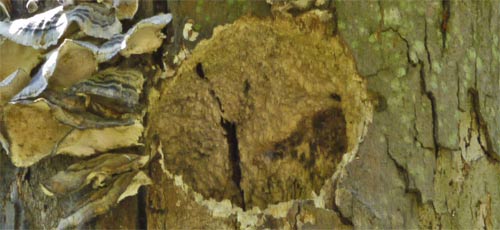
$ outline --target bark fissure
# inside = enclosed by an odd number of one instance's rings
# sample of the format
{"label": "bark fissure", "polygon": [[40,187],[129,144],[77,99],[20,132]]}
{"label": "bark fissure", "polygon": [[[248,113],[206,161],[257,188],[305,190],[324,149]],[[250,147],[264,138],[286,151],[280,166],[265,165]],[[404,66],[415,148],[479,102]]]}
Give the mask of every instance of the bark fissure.
{"label": "bark fissure", "polygon": [[432,121],[433,139],[435,156],[437,157],[440,148],[438,140],[438,120],[436,108],[436,99],[433,93],[427,89],[425,72],[424,67],[424,65],[422,61],[420,61],[420,71],[421,89],[422,93],[428,98],[431,104],[432,117]]}
{"label": "bark fissure", "polygon": [[24,208],[19,196],[20,196],[21,190],[20,186],[22,186],[23,180],[22,182],[22,178],[24,178],[24,174],[25,170],[18,168],[16,168],[16,181],[14,181],[11,187],[12,192],[11,190],[10,198],[14,205],[14,229],[23,229],[28,226],[24,226],[25,215]]}
{"label": "bark fissure", "polygon": [[377,4],[379,8],[380,18],[379,23],[378,27],[379,25],[379,31],[382,31],[384,26],[384,13],[381,0],[378,0],[377,3]]}
{"label": "bark fissure", "polygon": [[413,111],[414,113],[415,119],[413,123],[413,128],[415,133],[414,138],[414,140],[422,149],[433,150],[435,149],[433,147],[425,146],[423,142],[417,138],[420,136],[417,126],[417,122],[416,118],[418,117],[417,111],[417,107],[415,103],[413,107]]}
{"label": "bark fissure", "polygon": [[[344,225],[354,226],[352,220],[347,217],[344,216],[335,202],[334,200],[333,205],[332,210],[336,213],[340,220]],[[336,188],[332,190],[334,191],[338,190]]]}
{"label": "bark fissure", "polygon": [[[488,130],[487,123],[484,118],[481,112],[481,106],[479,96],[478,87],[479,89],[478,82],[478,57],[477,54],[474,58],[474,88],[470,88],[469,93],[472,98],[472,108],[475,115],[476,122],[478,129],[478,141],[484,153],[492,160],[496,161],[500,160],[497,154],[493,150],[493,146],[491,138]],[[471,28],[473,36],[474,37],[476,33],[474,24],[471,24]],[[472,43],[473,47],[476,47],[476,39],[472,39]],[[482,138],[481,138],[483,134],[485,142],[487,143],[483,143]]]}
{"label": "bark fissure", "polygon": [[442,46],[444,50],[446,47],[447,32],[448,28],[448,23],[450,16],[450,9],[451,5],[450,0],[442,0],[442,13],[441,28],[442,40]]}
{"label": "bark fissure", "polygon": [[[332,13],[333,27],[334,27],[332,32],[334,37],[338,35],[338,18],[337,7],[335,6],[333,6],[331,11]],[[329,2],[328,7],[330,7],[330,3],[332,2]]]}
{"label": "bark fissure", "polygon": [[[408,40],[396,29],[392,27],[388,27],[388,28],[382,31],[383,32],[391,31],[393,32],[405,43],[407,50],[406,55],[407,53],[407,62],[410,64],[412,64],[412,63],[410,56],[410,44]],[[408,70],[408,66],[406,69]]]}
{"label": "bark fissure", "polygon": [[427,55],[427,59],[429,67],[429,70],[432,70],[432,64],[431,55],[428,46],[428,27],[426,19],[424,17],[424,47]]}
{"label": "bark fissure", "polygon": [[299,205],[301,204],[297,205],[297,212],[295,214],[294,219],[294,223],[293,228],[294,230],[298,230],[299,229],[298,224],[298,218],[300,214],[301,210],[301,205]]}
{"label": "bark fissure", "polygon": [[[456,77],[456,83],[457,89],[456,94],[458,105],[458,110],[462,112],[466,112],[466,109],[461,107],[461,99],[460,94],[462,87],[461,89],[460,79],[461,81],[460,77]],[[458,63],[455,63],[455,72],[456,76],[460,76],[459,71],[459,67]]]}
{"label": "bark fissure", "polygon": [[389,139],[388,137],[384,135],[385,137],[386,149],[386,153],[393,162],[398,172],[398,175],[404,183],[405,185],[405,192],[408,193],[415,194],[419,203],[422,203],[423,199],[422,198],[422,194],[418,188],[411,188],[410,185],[410,176],[408,171],[406,167],[398,162],[391,153],[390,148]]}
{"label": "bark fissure", "polygon": [[[472,98],[472,108],[475,115],[475,121],[477,125],[478,129],[478,135],[477,139],[480,146],[483,151],[491,160],[498,161],[497,154],[493,152],[492,142],[491,139],[486,122],[481,112],[478,92],[474,89],[469,89],[469,92]],[[484,139],[487,143],[483,143],[481,136],[484,135]]]}
{"label": "bark fissure", "polygon": [[[416,67],[416,63],[412,63],[410,56],[410,42],[396,29],[392,27],[388,27],[388,28],[381,32],[386,32],[390,31],[394,33],[405,43],[407,50],[406,55],[407,53],[407,60],[408,64],[410,64],[406,66],[406,71],[408,72],[409,65],[411,65]],[[433,102],[435,100],[433,95],[432,92],[427,91],[426,86],[425,77],[425,73],[422,72],[424,68],[421,68],[421,72],[420,75],[422,82],[422,92],[428,97],[431,102],[432,109],[433,107],[435,106]],[[416,142],[424,149],[434,150],[432,147],[430,148],[426,146],[419,140],[418,139],[419,133],[418,135],[417,123],[418,122],[414,121],[413,128],[415,132],[414,141]],[[437,146],[437,130],[433,130],[433,133],[435,133],[434,138],[434,145]],[[437,117],[434,110],[433,108],[432,111],[433,115],[433,122],[436,121]],[[414,115],[416,119],[417,115],[415,104],[414,106]],[[430,55],[427,49],[426,47],[426,50],[428,55],[428,59],[430,62]],[[432,128],[437,127],[434,123]],[[422,65],[423,67],[423,63],[421,63]]]}
{"label": "bark fissure", "polygon": [[[429,100],[431,104],[432,122],[433,141],[434,145],[434,151],[436,158],[440,149],[438,137],[438,120],[437,113],[436,100],[435,96],[432,91],[427,88],[427,83],[426,78],[425,65],[423,61],[419,59],[420,71],[421,91]],[[432,71],[432,61],[430,52],[428,46],[428,28],[427,21],[424,17],[424,47],[427,55],[427,59],[429,67],[429,71]]]}

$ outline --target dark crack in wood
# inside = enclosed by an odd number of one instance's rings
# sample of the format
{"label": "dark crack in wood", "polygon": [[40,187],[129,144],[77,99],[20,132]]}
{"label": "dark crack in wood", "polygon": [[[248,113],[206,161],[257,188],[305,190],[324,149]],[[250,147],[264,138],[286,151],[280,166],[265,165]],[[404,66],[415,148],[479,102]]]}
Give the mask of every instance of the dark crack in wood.
{"label": "dark crack in wood", "polygon": [[429,100],[431,104],[432,117],[432,121],[433,139],[435,156],[437,157],[439,151],[438,132],[438,121],[436,103],[436,99],[433,93],[427,89],[426,78],[425,73],[424,64],[421,60],[420,63],[420,73],[421,91]]}
{"label": "dark crack in wood", "polygon": [[144,230],[148,229],[147,209],[147,192],[145,188],[141,187],[138,192],[137,199],[137,229]]}
{"label": "dark crack in wood", "polygon": [[232,179],[235,184],[240,192],[241,200],[241,208],[246,211],[245,202],[244,192],[241,186],[241,181],[242,177],[239,147],[238,142],[237,133],[237,129],[236,124],[225,119],[221,117],[221,126],[225,129],[229,153],[229,158],[232,169]]}
{"label": "dark crack in wood", "polygon": [[[425,73],[425,63],[421,60],[419,61],[420,69],[420,74],[421,90],[423,94],[427,96],[431,104],[432,118],[432,126],[433,138],[435,158],[437,156],[440,148],[439,144],[438,135],[438,119],[437,114],[436,99],[432,91],[427,89],[427,85]],[[425,50],[427,54],[427,58],[429,70],[432,70],[432,61],[430,52],[428,46],[428,26],[427,21],[424,17],[424,44]]]}
{"label": "dark crack in wood", "polygon": [[300,202],[297,206],[297,211],[294,216],[294,220],[293,229],[295,230],[299,230],[298,223],[298,218],[300,214],[301,210],[301,205]]}
{"label": "dark crack in wood", "polygon": [[220,99],[216,94],[215,90],[214,90],[212,85],[208,78],[205,75],[205,74],[202,63],[197,63],[196,68],[195,66],[195,71],[198,76],[199,77],[207,82],[208,82],[210,87],[209,92],[212,97],[216,102],[222,114],[223,112],[224,114],[224,110]]}
{"label": "dark crack in wood", "polygon": [[[472,101],[472,108],[475,115],[475,121],[477,125],[478,129],[478,143],[480,144],[481,148],[491,160],[498,161],[500,160],[497,154],[493,151],[493,147],[491,139],[486,122],[484,118],[481,113],[479,98],[479,93],[474,89],[469,89],[469,94],[471,95]],[[484,140],[486,140],[486,143],[483,143],[481,136],[482,135],[484,135]]]}
{"label": "dark crack in wood", "polygon": [[423,203],[423,196],[421,192],[418,188],[411,188],[410,185],[410,176],[408,171],[406,167],[398,162],[393,156],[390,151],[389,139],[386,135],[385,138],[386,148],[386,152],[390,159],[393,161],[396,168],[398,172],[398,174],[405,185],[405,191],[406,193],[415,195],[417,200],[419,203]]}
{"label": "dark crack in wood", "polygon": [[[335,5],[331,7],[332,18],[333,22],[333,28],[332,30],[333,36],[337,36],[339,32],[338,29],[338,17],[337,8]],[[329,1],[328,6],[330,8],[331,1],[330,3]]]}
{"label": "dark crack in wood", "polygon": [[428,28],[427,21],[424,17],[424,45],[427,56],[428,66],[429,64],[429,70],[432,70],[432,64],[431,55],[428,46]]}
{"label": "dark crack in wood", "polygon": [[20,168],[16,168],[16,181],[14,181],[11,187],[11,191],[10,198],[11,202],[13,202],[14,206],[14,229],[25,229],[29,227],[25,221],[25,216],[24,207],[20,199],[20,196],[22,192],[22,187],[24,175],[24,170]]}
{"label": "dark crack in wood", "polygon": [[448,25],[449,27],[448,23],[450,16],[450,4],[451,6],[450,0],[442,0],[442,13],[441,28],[440,28],[442,36],[442,45],[444,50],[446,48],[446,44]]}
{"label": "dark crack in wood", "polygon": [[[411,60],[410,53],[410,44],[408,40],[396,29],[391,27],[390,27],[386,29],[381,32],[387,32],[389,31],[394,33],[405,43],[407,50],[406,52],[407,60],[408,63],[413,66],[416,66],[417,63],[413,63]],[[406,69],[408,72],[408,67]],[[430,58],[429,59],[430,61]]]}
{"label": "dark crack in wood", "polygon": [[[336,213],[340,220],[342,224],[350,226],[354,226],[352,220],[347,217],[343,215],[338,206],[335,202],[331,202],[333,203],[333,205],[331,209],[332,210]],[[335,187],[334,191],[338,190]]]}
{"label": "dark crack in wood", "polygon": [[197,75],[202,79],[207,80],[207,78],[205,76],[203,68],[202,63],[197,63],[196,67],[195,68]]}
{"label": "dark crack in wood", "polygon": [[[238,190],[240,198],[232,201],[241,201],[240,205],[243,210],[246,210],[245,203],[244,191],[241,187],[241,181],[242,175],[240,161],[240,155],[237,134],[236,123],[232,122],[228,120],[223,117],[224,109],[221,100],[214,90],[212,85],[208,78],[205,75],[202,63],[197,63],[195,70],[197,75],[203,80],[209,83],[210,87],[209,89],[209,93],[216,102],[218,106],[221,113],[221,117],[220,126],[224,129],[228,147],[229,159],[232,171],[232,179]],[[248,83],[248,90],[250,89],[250,85]]]}

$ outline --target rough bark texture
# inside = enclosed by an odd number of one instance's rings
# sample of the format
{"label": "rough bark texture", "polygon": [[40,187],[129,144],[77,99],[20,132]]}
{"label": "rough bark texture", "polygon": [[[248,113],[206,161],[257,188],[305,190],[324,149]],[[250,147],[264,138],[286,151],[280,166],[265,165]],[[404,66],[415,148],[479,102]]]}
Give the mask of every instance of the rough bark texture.
{"label": "rough bark texture", "polygon": [[348,1],[335,3],[338,17],[339,33],[351,47],[356,58],[359,74],[367,77],[369,90],[377,92],[387,104],[387,109],[374,114],[374,121],[358,154],[361,159],[347,167],[350,172],[338,189],[350,191],[348,207],[340,207],[345,216],[352,216],[353,224],[360,227],[378,226],[389,228],[407,227],[476,228],[499,228],[499,198],[498,129],[499,82],[498,23],[498,1],[467,2],[459,1],[408,2],[382,1],[369,4]]}
{"label": "rough bark texture", "polygon": [[[149,16],[157,12],[171,11],[175,21],[168,30],[175,39],[165,43],[154,59],[165,51],[168,64],[183,46],[193,53],[177,70],[176,75],[163,80],[151,79],[147,82],[148,111],[144,153],[155,154],[148,170],[154,184],[140,191],[139,196],[127,198],[110,212],[85,226],[95,228],[206,229],[271,228],[308,229],[330,228],[351,229],[391,228],[500,229],[500,35],[500,1],[330,1],[319,7],[331,12],[334,17],[325,19],[322,15],[292,9],[293,15],[278,13],[271,17],[269,5],[258,1],[223,1],[211,2],[199,1],[143,1],[139,14]],[[52,228],[85,191],[59,200],[43,196],[38,187],[39,183],[80,159],[63,157],[45,159],[30,168],[15,168],[3,152],[0,157],[0,228]],[[183,24],[193,18],[202,39],[211,39],[198,43],[182,39]],[[211,32],[215,26],[233,22],[237,22]],[[242,16],[247,13],[261,17]]]}

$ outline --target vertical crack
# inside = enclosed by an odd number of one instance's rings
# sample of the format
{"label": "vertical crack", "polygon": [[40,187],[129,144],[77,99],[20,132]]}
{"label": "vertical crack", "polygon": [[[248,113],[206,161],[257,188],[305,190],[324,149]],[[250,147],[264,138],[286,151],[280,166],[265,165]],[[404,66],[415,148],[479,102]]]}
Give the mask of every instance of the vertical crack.
{"label": "vertical crack", "polygon": [[[475,121],[479,130],[478,131],[478,135],[477,139],[479,144],[480,144],[481,148],[486,154],[488,156],[490,156],[490,158],[495,160],[499,160],[496,153],[493,152],[493,149],[491,140],[487,126],[483,116],[482,116],[480,108],[479,95],[476,89],[469,89],[469,93],[471,94],[472,100],[472,108],[475,115]],[[484,139],[487,143],[483,143],[481,136],[482,135],[484,135]]]}
{"label": "vertical crack", "polygon": [[[240,198],[241,202],[241,208],[246,211],[244,192],[241,187],[242,171],[241,173],[240,156],[239,147],[237,135],[237,130],[236,123],[230,121],[226,119],[221,115],[221,119],[220,123],[221,127],[225,130],[230,162],[232,171],[232,179],[234,183],[239,191]],[[209,92],[216,102],[222,115],[224,111],[220,98],[218,97],[209,80],[205,75],[202,64],[198,63],[195,68],[197,75],[202,79],[206,81],[210,84]]]}
{"label": "vertical crack", "polygon": [[[438,119],[437,114],[436,99],[432,91],[427,88],[427,85],[425,73],[424,62],[420,60],[419,62],[420,68],[420,75],[421,89],[422,93],[426,95],[429,100],[431,104],[432,116],[432,126],[434,149],[435,156],[437,157],[439,151],[438,130]],[[424,17],[424,45],[427,55],[427,59],[429,67],[429,70],[432,70],[432,64],[431,55],[428,46],[428,27],[426,19]]]}
{"label": "vertical crack", "polygon": [[[383,9],[381,0],[378,0],[377,3],[379,8],[380,16],[379,24],[378,27],[379,25],[378,31],[382,31],[384,27],[384,11]],[[377,34],[380,35],[380,33]]]}
{"label": "vertical crack", "polygon": [[433,139],[435,156],[437,157],[438,152],[439,152],[438,131],[438,119],[437,114],[436,99],[433,93],[427,89],[427,87],[425,75],[424,65],[422,61],[420,61],[420,75],[421,89],[422,93],[426,95],[430,102],[431,103],[432,117]]}
{"label": "vertical crack", "polygon": [[[390,27],[386,29],[381,31],[381,32],[385,32],[390,31],[396,34],[405,44],[407,49],[406,53],[407,57],[407,62],[413,66],[417,65],[415,64],[417,63],[412,62],[410,55],[410,44],[408,40],[396,29],[392,27]],[[408,72],[408,68],[407,66],[407,70]],[[430,60],[430,57],[429,58]]]}
{"label": "vertical crack", "polygon": [[[342,223],[342,224],[350,226],[354,226],[352,220],[345,216],[344,215],[340,210],[340,209],[337,204],[333,200],[333,205],[332,209],[337,215]],[[336,189],[333,190],[336,191]]]}
{"label": "vertical crack", "polygon": [[[333,24],[333,31],[332,29],[333,36],[334,36],[338,35],[339,31],[338,26],[338,14],[336,5],[332,6],[334,7],[331,7],[332,16]],[[328,4],[329,9],[330,8],[331,0]]]}
{"label": "vertical crack", "polygon": [[229,158],[232,168],[232,179],[235,184],[240,192],[241,200],[241,205],[243,210],[246,210],[245,203],[244,191],[241,187],[241,181],[242,177],[240,161],[240,155],[238,142],[236,124],[225,119],[221,117],[221,125],[224,129],[226,133],[227,142],[229,150]]}
{"label": "vertical crack", "polygon": [[423,203],[423,196],[421,192],[415,185],[411,186],[410,176],[406,166],[403,165],[399,162],[397,160],[391,153],[390,149],[390,145],[388,136],[384,135],[385,139],[386,147],[386,153],[391,160],[393,161],[397,171],[398,171],[398,174],[405,185],[405,192],[408,193],[414,194],[416,198],[419,203]]}
{"label": "vertical crack", "polygon": [[300,202],[297,206],[297,211],[294,216],[294,220],[292,221],[294,221],[293,228],[294,230],[298,230],[299,229],[298,224],[298,220],[301,210],[301,205]]}
{"label": "vertical crack", "polygon": [[18,168],[16,168],[16,179],[11,186],[10,197],[11,202],[14,204],[14,229],[24,229],[28,226],[25,226],[25,217],[24,206],[22,203],[21,198],[22,190],[21,190],[24,176],[25,170]]}
{"label": "vertical crack", "polygon": [[450,0],[442,0],[442,13],[441,28],[440,28],[442,35],[442,44],[443,48],[446,48],[446,41],[447,37],[448,23],[450,15],[450,4],[451,6]]}
{"label": "vertical crack", "polygon": [[429,66],[429,70],[432,70],[432,64],[430,52],[428,46],[428,27],[426,19],[424,17],[424,30],[425,28],[424,35],[424,45],[427,55],[427,59]]}
{"label": "vertical crack", "polygon": [[147,206],[146,201],[147,193],[145,189],[146,188],[141,187],[139,190],[137,200],[137,209],[138,207],[137,216],[137,229],[148,229],[147,212],[146,210]]}
{"label": "vertical crack", "polygon": [[433,135],[433,139],[435,155],[436,157],[438,154],[439,150],[438,133],[438,120],[436,108],[436,101],[435,97],[432,92],[426,92],[427,96],[429,99],[431,103],[432,117]]}

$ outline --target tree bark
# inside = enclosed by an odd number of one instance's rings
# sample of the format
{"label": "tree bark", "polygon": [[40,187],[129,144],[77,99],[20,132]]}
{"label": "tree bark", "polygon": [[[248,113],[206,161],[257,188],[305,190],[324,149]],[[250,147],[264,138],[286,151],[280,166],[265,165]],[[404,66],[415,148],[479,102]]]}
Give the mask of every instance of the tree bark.
{"label": "tree bark", "polygon": [[[146,169],[154,184],[140,190],[138,196],[127,198],[109,212],[84,226],[89,228],[160,229],[176,228],[195,229],[288,228],[299,229],[339,228],[344,229],[391,228],[500,229],[500,43],[500,1],[328,1],[322,5],[309,7],[327,11],[333,16],[325,21],[320,14],[307,14],[305,9],[292,9],[290,13],[273,11],[264,1],[170,1],[143,1],[138,16],[142,18],[161,12],[172,12],[175,21],[166,30],[168,37],[160,50],[148,57],[154,65],[161,66],[163,60],[170,68],[182,49],[190,50],[190,56],[177,68],[175,76],[160,80],[152,77],[146,84],[147,130],[144,134],[144,153],[155,156]],[[54,228],[79,197],[59,199],[48,198],[38,191],[38,184],[79,159],[60,156],[46,159],[28,168],[15,168],[3,152],[0,156],[0,228]],[[191,19],[200,35],[194,43],[183,39],[184,24]],[[215,32],[213,28],[237,20]]]}

